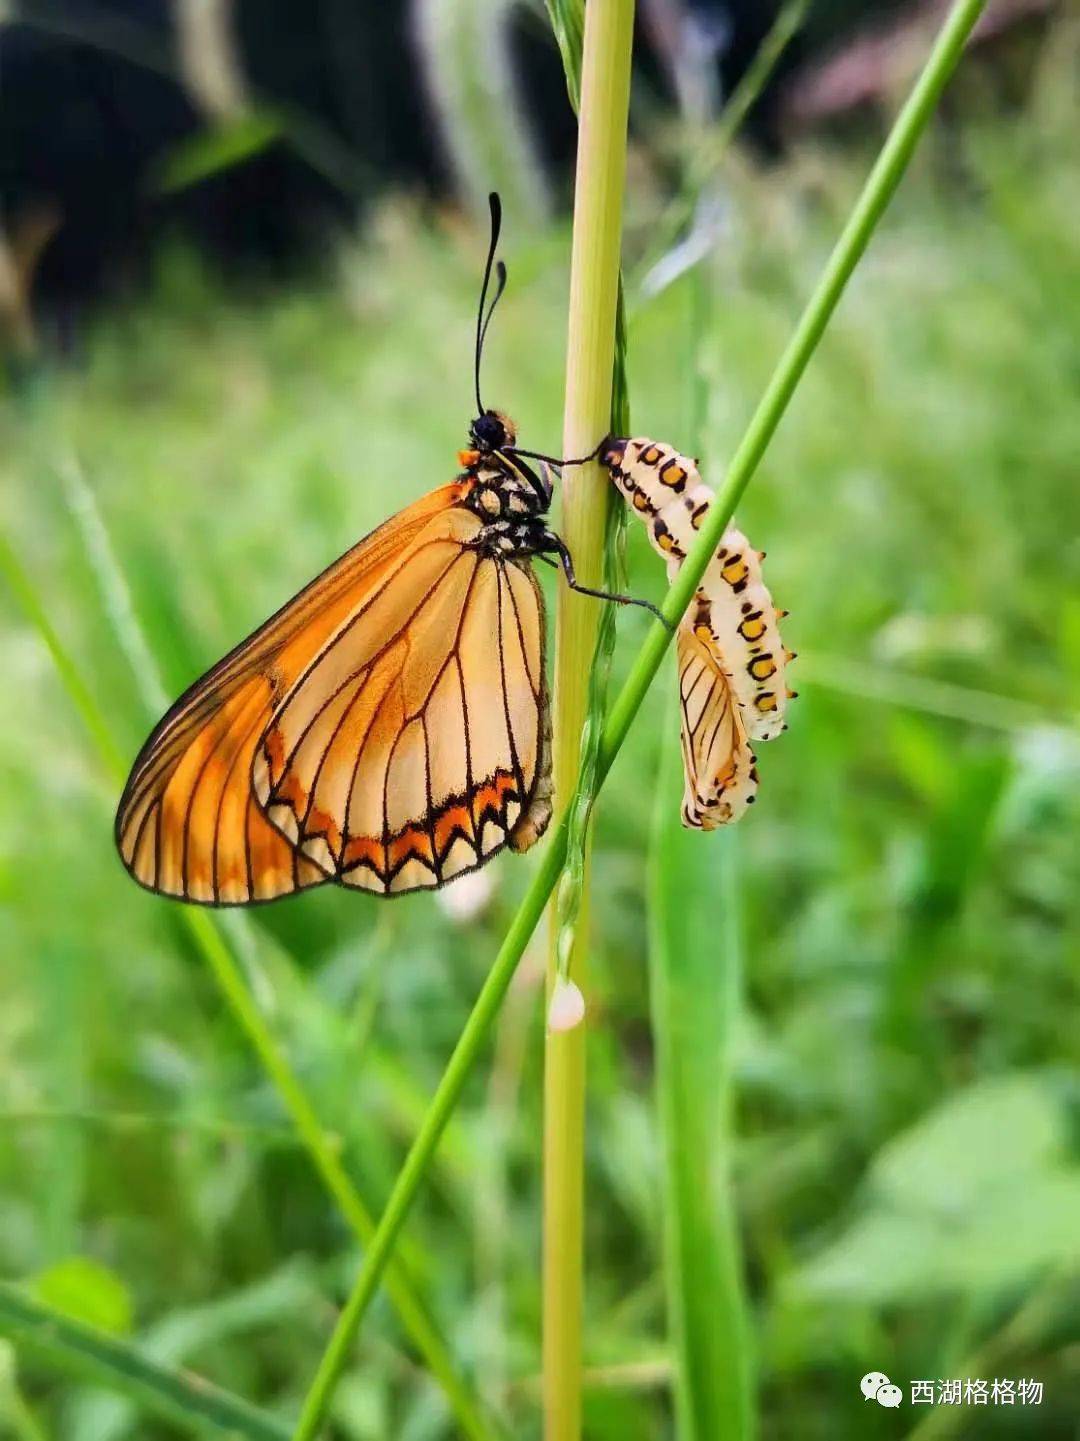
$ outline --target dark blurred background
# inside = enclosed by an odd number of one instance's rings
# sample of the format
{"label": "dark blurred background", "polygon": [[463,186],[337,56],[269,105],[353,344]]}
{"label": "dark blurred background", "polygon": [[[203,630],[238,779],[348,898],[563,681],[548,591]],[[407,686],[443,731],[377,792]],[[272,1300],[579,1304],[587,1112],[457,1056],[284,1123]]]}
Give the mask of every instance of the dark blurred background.
{"label": "dark blurred background", "polygon": [[[504,0],[465,8],[429,0],[363,5],[351,0],[17,0],[0,20],[0,236],[32,312],[61,340],[84,307],[144,278],[147,257],[163,236],[186,237],[220,264],[279,275],[318,254],[329,233],[353,226],[388,189],[405,190],[435,207],[459,204],[475,186],[473,159],[486,127],[504,130],[502,166],[517,166],[517,185],[537,215],[564,207],[569,199],[575,131],[559,60],[541,5]],[[877,129],[881,109],[908,75],[933,5],[863,0],[817,0],[750,111],[743,134],[763,156],[776,158],[794,140],[816,129]],[[715,105],[737,85],[777,15],[777,5],[749,0],[645,0],[640,9],[636,72],[641,105],[649,127],[694,89]],[[1033,56],[1054,7],[1051,0],[998,0],[981,28],[979,64],[994,67],[1002,81],[1002,103],[1022,99],[1024,55]]]}

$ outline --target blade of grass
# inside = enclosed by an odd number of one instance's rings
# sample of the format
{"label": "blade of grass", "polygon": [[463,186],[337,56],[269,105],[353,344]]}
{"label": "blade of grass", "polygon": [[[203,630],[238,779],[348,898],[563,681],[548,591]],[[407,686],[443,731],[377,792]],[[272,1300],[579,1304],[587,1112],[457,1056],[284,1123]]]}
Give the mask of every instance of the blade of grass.
{"label": "blade of grass", "polygon": [[74,452],[69,452],[57,460],[56,469],[67,509],[79,533],[80,541],[96,583],[104,613],[132,672],[145,705],[152,715],[161,715],[170,702],[159,670],[137,618],[130,590],[117,558],[94,492]]}
{"label": "blade of grass", "polygon": [[[237,959],[210,912],[183,905],[177,910],[234,1016],[275,1087],[321,1181],[356,1237],[366,1246],[375,1232],[374,1220],[341,1161],[336,1140],[328,1134],[252,996]],[[47,647],[63,684],[85,725],[111,780],[119,787],[126,776],[126,766],[94,698],[51,623],[32,582],[7,538],[0,534],[0,570],[22,610]],[[443,1389],[464,1433],[475,1441],[489,1441],[495,1432],[463,1379],[457,1375],[450,1353],[403,1269],[395,1265],[388,1283],[391,1298],[408,1336]]]}
{"label": "blade of grass", "polygon": [[288,1428],[276,1419],[229,1392],[188,1371],[172,1370],[148,1358],[130,1343],[62,1315],[10,1283],[0,1281],[0,1334],[58,1369],[74,1373],[110,1389],[123,1391],[153,1412],[184,1427],[204,1431],[211,1429],[251,1441],[288,1441]]}
{"label": "blade of grass", "polygon": [[987,728],[1027,733],[1036,728],[1080,729],[1080,714],[931,678],[889,666],[874,665],[840,656],[800,650],[799,681],[803,684],[922,713]]}
{"label": "blade of grass", "polygon": [[[512,54],[511,29],[516,7],[513,0],[476,0],[465,6],[454,0],[421,0],[414,8],[413,34],[423,66],[428,102],[434,112],[441,143],[461,190],[470,198],[474,211],[486,214],[488,192],[499,191],[505,213],[536,224],[549,210],[549,188],[525,109]],[[490,123],[493,115],[500,116],[498,125]]]}
{"label": "blade of grass", "polygon": [[649,861],[649,957],[652,1027],[656,1050],[656,1089],[664,1146],[663,1201],[669,1324],[672,1334],[678,1433],[686,1441],[745,1441],[754,1434],[748,1325],[743,1291],[738,1233],[730,1190],[730,1088],[732,1029],[741,969],[737,833],[724,829],[708,836],[683,828],[680,817],[683,782],[677,708],[673,703],[663,746]]}
{"label": "blade of grass", "polygon": [[[20,23],[39,32],[83,45],[109,56],[117,56],[138,67],[183,84],[170,49],[145,22],[128,20],[116,14],[79,15],[65,7],[27,7],[19,15]],[[282,137],[313,170],[339,189],[343,196],[360,201],[369,193],[373,177],[367,164],[337,137],[333,130],[294,105],[274,101],[271,97],[255,92],[251,97],[257,113],[273,117]],[[247,157],[222,157],[223,163],[214,170],[207,169],[203,178],[218,174]],[[277,139],[269,127],[264,133],[262,145],[252,147],[250,154],[255,154]]]}
{"label": "blade of grass", "polygon": [[179,142],[164,156],[152,173],[150,187],[158,194],[169,195],[191,187],[245,162],[266,149],[283,135],[281,118],[270,109],[264,108],[195,132]]}
{"label": "blade of grass", "polygon": [[15,1441],[49,1441],[46,1431],[26,1399],[20,1386],[16,1368],[15,1348],[7,1341],[0,1345],[0,1428],[5,1422]]}
{"label": "blade of grass", "polygon": [[774,71],[788,45],[803,26],[810,0],[786,0],[746,70],[724,105],[712,129],[697,136],[695,152],[688,162],[682,184],[656,225],[656,239],[631,281],[644,279],[692,221],[695,207],[730,145]]}
{"label": "blade of grass", "polygon": [[[854,269],[889,202],[986,0],[958,0],[945,22],[930,55],[881,152],[789,344],[780,359],[694,546],[661,609],[673,624],[685,610],[738,501],[757,468]],[[447,1064],[424,1119],[392,1189],[384,1211],[312,1385],[294,1441],[312,1441],[322,1416],[444,1129],[457,1104],[472,1067],[484,1045],[512,976],[558,881],[566,851],[567,829],[565,815],[554,828],[529,888],[518,909]],[[602,738],[598,784],[606,778],[667,648],[671,633],[658,623],[651,628],[611,712]]]}

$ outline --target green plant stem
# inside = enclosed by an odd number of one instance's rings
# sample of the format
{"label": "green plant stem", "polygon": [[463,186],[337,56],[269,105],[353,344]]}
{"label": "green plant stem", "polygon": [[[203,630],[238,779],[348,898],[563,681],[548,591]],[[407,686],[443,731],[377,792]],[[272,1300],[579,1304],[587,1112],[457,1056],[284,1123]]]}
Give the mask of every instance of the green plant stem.
{"label": "green plant stem", "polygon": [[11,1283],[0,1282],[0,1334],[53,1365],[129,1395],[156,1413],[176,1423],[203,1431],[211,1428],[248,1441],[288,1441],[288,1428],[281,1422],[233,1394],[188,1371],[172,1370],[150,1359],[130,1343],[62,1315]]}
{"label": "green plant stem", "polygon": [[[758,465],[855,266],[898,183],[969,34],[984,7],[986,0],[959,0],[948,17],[912,93],[897,120],[787,349],[783,354],[706,519],[702,534],[669,592],[662,611],[674,622],[681,616],[742,493]],[[313,1441],[322,1414],[429,1164],[524,951],[557,883],[566,850],[566,818],[555,825],[537,870],[481,990],[394,1186],[309,1394],[294,1441]],[[650,630],[604,728],[600,759],[600,783],[606,778],[670,640],[670,633],[658,624]]]}
{"label": "green plant stem", "polygon": [[[582,58],[562,454],[586,455],[610,427],[634,13],[633,0],[590,0],[586,7]],[[543,1161],[543,1387],[544,1434],[548,1441],[576,1441],[581,1429],[581,1365],[586,1027],[545,1032]],[[581,760],[581,740],[589,709],[589,684],[600,616],[596,605],[572,594],[560,585],[554,691],[554,787],[557,803],[565,805],[575,791]],[[600,583],[610,488],[599,465],[568,468],[563,477],[561,532],[584,584]],[[568,977],[583,988],[588,909],[588,863],[581,884],[580,912],[569,957]],[[553,917],[548,973],[548,995],[555,981],[557,920]]]}
{"label": "green plant stem", "polygon": [[[356,1237],[366,1246],[375,1232],[375,1222],[341,1162],[336,1139],[329,1136],[254,1000],[234,954],[213,917],[206,911],[182,905],[177,912],[210,970],[228,1006],[276,1088],[300,1140],[328,1192]],[[0,572],[49,651],[62,682],[96,746],[107,773],[118,786],[124,781],[125,765],[97,703],[48,618],[32,582],[7,538],[0,534]],[[456,1372],[449,1351],[402,1267],[392,1267],[387,1286],[407,1334],[444,1391],[464,1434],[474,1441],[491,1441],[494,1433],[467,1385]]]}

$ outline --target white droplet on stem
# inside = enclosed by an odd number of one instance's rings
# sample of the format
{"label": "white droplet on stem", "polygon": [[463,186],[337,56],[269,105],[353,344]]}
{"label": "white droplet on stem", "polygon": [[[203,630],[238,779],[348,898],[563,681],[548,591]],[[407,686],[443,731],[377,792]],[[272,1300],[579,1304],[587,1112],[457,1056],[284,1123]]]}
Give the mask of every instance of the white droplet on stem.
{"label": "white droplet on stem", "polygon": [[581,1023],[585,1014],[585,999],[579,987],[572,981],[557,977],[553,988],[548,1015],[548,1029],[555,1033],[568,1032]]}

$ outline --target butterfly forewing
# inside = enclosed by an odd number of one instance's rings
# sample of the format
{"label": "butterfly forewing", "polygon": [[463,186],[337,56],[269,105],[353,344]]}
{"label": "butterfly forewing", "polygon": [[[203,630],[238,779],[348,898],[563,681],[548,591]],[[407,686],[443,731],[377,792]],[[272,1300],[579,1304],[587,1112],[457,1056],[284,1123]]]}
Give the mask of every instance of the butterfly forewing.
{"label": "butterfly forewing", "polygon": [[138,757],[120,804],[115,834],[124,863],[141,884],[165,894],[213,905],[268,900],[332,878],[385,893],[430,887],[475,867],[513,838],[514,825],[531,804],[543,808],[543,619],[542,598],[526,564],[493,558],[470,546],[482,523],[464,504],[473,482],[465,478],[432,493],[391,519],[345,555],[187,692],[157,727]]}

